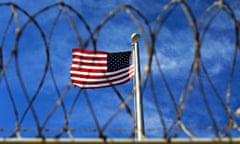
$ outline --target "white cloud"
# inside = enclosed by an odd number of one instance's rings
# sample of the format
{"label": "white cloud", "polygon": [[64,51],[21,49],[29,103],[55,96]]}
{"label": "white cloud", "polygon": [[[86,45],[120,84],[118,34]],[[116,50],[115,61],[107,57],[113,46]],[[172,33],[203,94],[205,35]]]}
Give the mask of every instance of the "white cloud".
{"label": "white cloud", "polygon": [[229,70],[233,61],[234,54],[235,50],[234,40],[229,37],[228,35],[228,37],[223,34],[222,34],[217,37],[213,36],[215,35],[211,33],[206,38],[202,46],[201,51],[202,59],[205,64],[206,65],[210,75],[216,75],[222,72],[224,71],[222,70]]}
{"label": "white cloud", "polygon": [[[170,76],[172,76],[181,75],[187,71],[190,67],[194,57],[194,42],[192,37],[192,33],[189,29],[181,30],[174,32],[169,29],[165,27],[164,27],[157,39],[156,50],[156,54],[158,58],[158,61],[160,64],[162,71]],[[154,72],[158,72],[158,70],[155,57],[153,59],[152,71]]]}

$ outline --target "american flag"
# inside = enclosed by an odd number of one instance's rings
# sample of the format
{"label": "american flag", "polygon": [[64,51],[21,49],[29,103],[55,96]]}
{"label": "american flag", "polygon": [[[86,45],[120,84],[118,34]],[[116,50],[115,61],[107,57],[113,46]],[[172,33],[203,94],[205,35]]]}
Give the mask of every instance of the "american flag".
{"label": "american flag", "polygon": [[125,83],[132,79],[134,75],[134,67],[132,63],[131,62],[131,51],[114,53],[109,53],[101,51],[96,51],[77,49],[73,49],[72,52],[72,56],[73,56],[71,69],[70,74],[71,72],[71,79],[74,86],[79,87],[85,89],[93,89],[98,88],[109,87]]}

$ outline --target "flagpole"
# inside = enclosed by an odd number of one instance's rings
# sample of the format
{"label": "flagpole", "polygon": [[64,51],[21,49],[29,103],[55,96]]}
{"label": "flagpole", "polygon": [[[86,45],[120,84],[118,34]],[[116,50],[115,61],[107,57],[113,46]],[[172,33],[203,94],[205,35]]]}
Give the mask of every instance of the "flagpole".
{"label": "flagpole", "polygon": [[136,101],[135,108],[136,114],[137,126],[137,130],[138,140],[142,140],[143,139],[145,134],[144,131],[144,122],[143,109],[142,98],[141,83],[140,72],[139,55],[139,45],[138,43],[140,39],[140,35],[136,33],[133,33],[131,37],[133,42],[133,46],[135,59],[135,88],[136,86],[135,93],[135,103]]}

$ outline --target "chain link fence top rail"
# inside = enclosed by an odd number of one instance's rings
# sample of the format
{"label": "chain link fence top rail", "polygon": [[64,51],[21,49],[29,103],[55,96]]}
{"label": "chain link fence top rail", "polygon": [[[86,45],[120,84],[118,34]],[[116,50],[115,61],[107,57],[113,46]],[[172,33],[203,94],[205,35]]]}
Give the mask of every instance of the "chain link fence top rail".
{"label": "chain link fence top rail", "polygon": [[[216,1],[209,5],[201,17],[195,17],[192,7],[183,0],[171,0],[163,8],[159,8],[159,13],[153,25],[142,12],[131,5],[123,5],[113,10],[98,24],[92,23],[71,5],[61,2],[47,6],[33,14],[13,2],[6,3],[0,2],[0,9],[5,15],[1,17],[0,46],[0,100],[0,117],[0,137],[38,137],[42,138],[49,137],[59,138],[64,137],[74,138],[83,137],[97,137],[101,138],[122,137],[134,138],[136,129],[134,105],[134,94],[133,82],[120,86],[95,90],[83,90],[74,88],[70,82],[71,49],[75,48],[99,50],[103,47],[118,45],[117,39],[111,41],[100,39],[104,35],[117,38],[121,36],[115,36],[112,32],[107,30],[108,27],[127,28],[125,23],[112,24],[115,19],[127,19],[136,28],[128,31],[137,32],[142,36],[140,44],[141,50],[140,55],[146,59],[141,65],[142,69],[142,85],[145,120],[145,132],[147,138],[206,137],[214,137],[219,138],[240,136],[240,131],[237,106],[239,106],[240,95],[239,91],[240,83],[239,74],[240,70],[239,61],[239,20],[228,3],[221,1]],[[163,63],[164,59],[160,53],[165,40],[162,36],[169,21],[174,21],[174,11],[182,12],[182,19],[186,19],[185,27],[189,28],[192,33],[187,33],[189,40],[178,39],[173,37],[170,40],[182,43],[188,42],[187,47],[181,54],[191,53],[191,57],[183,57],[191,62],[185,68],[180,70],[185,72],[184,76],[177,75],[179,69],[175,70],[176,74],[171,75],[165,71]],[[210,74],[209,66],[215,64],[208,61],[204,51],[211,49],[218,55],[218,45],[208,46],[209,33],[213,31],[211,27],[219,14],[227,15],[227,21],[232,21],[228,31],[215,32],[219,35],[232,36],[231,47],[225,47],[229,53],[231,61],[224,62],[224,58],[218,57],[218,61],[222,62],[227,75],[222,76],[220,81]],[[131,46],[130,34],[127,42],[123,42],[130,50]],[[117,51],[122,48],[108,49],[105,51]],[[224,39],[221,44],[224,45]]]}

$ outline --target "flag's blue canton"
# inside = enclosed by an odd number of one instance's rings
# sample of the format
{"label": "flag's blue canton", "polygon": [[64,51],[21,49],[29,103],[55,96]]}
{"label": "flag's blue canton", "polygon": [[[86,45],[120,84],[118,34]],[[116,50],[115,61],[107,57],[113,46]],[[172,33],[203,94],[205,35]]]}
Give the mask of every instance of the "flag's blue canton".
{"label": "flag's blue canton", "polygon": [[130,59],[131,57],[131,51],[127,52],[123,52],[113,53],[108,53],[107,56],[107,61],[108,71],[111,72],[119,70],[123,68],[125,68],[129,66],[130,66],[131,62],[130,64],[131,61]]}

